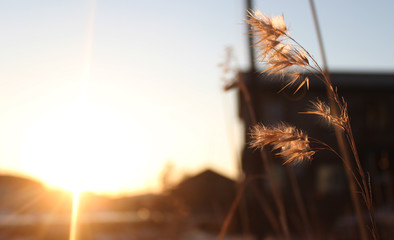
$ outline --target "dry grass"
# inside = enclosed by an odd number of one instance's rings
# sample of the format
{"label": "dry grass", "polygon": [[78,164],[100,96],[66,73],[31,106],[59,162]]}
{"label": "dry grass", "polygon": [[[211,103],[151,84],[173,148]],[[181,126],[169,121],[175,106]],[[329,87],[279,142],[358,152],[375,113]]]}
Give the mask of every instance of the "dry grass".
{"label": "dry grass", "polygon": [[[246,102],[251,121],[255,126],[251,132],[252,140],[250,146],[260,148],[267,181],[270,183],[272,192],[279,215],[278,219],[281,225],[281,229],[286,239],[290,239],[287,223],[286,213],[278,186],[270,171],[270,166],[265,153],[267,145],[271,145],[278,155],[284,159],[284,163],[299,164],[311,160],[316,151],[324,149],[334,152],[342,161],[349,181],[350,193],[359,224],[360,237],[364,240],[369,239],[377,239],[373,208],[370,179],[366,177],[359,158],[352,130],[346,101],[340,97],[331,82],[328,72],[323,71],[314,58],[294,39],[289,34],[283,16],[269,17],[258,11],[249,11],[249,17],[246,21],[251,27],[251,34],[256,40],[255,47],[259,50],[258,60],[268,66],[263,72],[269,74],[274,74],[288,81],[279,92],[290,87],[294,87],[296,93],[303,87],[309,88],[309,78],[305,73],[313,75],[323,82],[327,90],[327,94],[330,104],[317,100],[312,102],[310,109],[303,113],[317,116],[324,119],[335,131],[337,138],[340,154],[330,146],[323,142],[314,139],[313,142],[320,144],[321,148],[312,149],[307,134],[293,126],[283,123],[269,127],[257,123],[257,119],[248,89],[244,83],[235,78],[226,81],[225,90],[238,88]],[[369,213],[370,223],[368,227],[364,223],[363,216],[358,194],[360,193]],[[234,208],[227,217],[227,221],[232,218]],[[226,231],[224,227],[219,238],[223,237]],[[292,186],[296,186],[297,182],[291,182]],[[302,200],[298,209],[302,210]],[[351,158],[349,151],[353,154]]]}
{"label": "dry grass", "polygon": [[284,123],[280,123],[275,127],[267,127],[261,124],[255,126],[251,132],[251,136],[253,140],[250,142],[250,146],[256,148],[262,148],[269,144],[273,146],[273,150],[280,150],[277,154],[285,160],[284,164],[290,163],[295,164],[299,164],[307,160],[311,160],[311,159],[315,152],[310,149],[308,137],[303,131],[297,129],[293,126]]}
{"label": "dry grass", "polygon": [[249,13],[249,19],[245,21],[252,26],[252,31],[250,32],[256,39],[256,46],[259,52],[259,61],[268,64],[268,68],[264,72],[271,74],[279,74],[288,76],[289,82],[279,91],[281,91],[287,87],[294,85],[298,83],[298,88],[294,91],[297,92],[304,84],[309,89],[309,78],[302,75],[297,69],[302,68],[310,68],[309,60],[311,57],[307,51],[303,48],[288,35],[288,31],[284,21],[283,16],[270,17],[263,15],[260,11],[250,12]]}
{"label": "dry grass", "polygon": [[323,102],[318,99],[316,101],[312,101],[311,104],[312,105],[309,110],[305,112],[300,112],[303,114],[310,114],[319,116],[325,120],[329,125],[333,125],[338,127],[343,130],[346,130],[347,126],[348,121],[349,123],[349,118],[347,110],[347,106],[345,102],[343,105],[343,108],[339,116],[337,116],[333,114],[330,106]]}
{"label": "dry grass", "polygon": [[[343,98],[339,97],[337,92],[332,85],[328,73],[324,72],[312,56],[295,40],[289,34],[283,16],[271,17],[265,16],[260,11],[250,12],[249,13],[249,19],[245,21],[251,25],[252,29],[250,33],[256,40],[256,46],[260,52],[259,61],[266,63],[269,67],[264,71],[273,74],[278,74],[289,81],[280,91],[292,85],[299,84],[295,92],[305,85],[309,88],[309,78],[303,77],[304,73],[311,73],[321,80],[326,87],[328,96],[331,101],[329,106],[319,100],[312,102],[312,108],[308,111],[303,113],[316,115],[322,117],[333,126],[336,131],[337,138],[341,154],[340,158],[344,163],[345,168],[349,181],[352,198],[359,221],[360,236],[364,239],[368,238],[363,222],[362,211],[359,205],[355,185],[357,185],[360,191],[370,217],[370,235],[372,239],[376,239],[376,232],[370,183],[365,174],[358,155],[348,113],[347,105]],[[258,124],[252,131],[253,142],[250,144],[255,147],[261,147],[269,144],[273,145],[273,149],[280,149],[280,155],[286,159],[285,163],[300,163],[307,159],[310,159],[314,152],[310,150],[306,135],[293,127],[282,124],[275,128],[268,128]],[[354,163],[348,154],[348,145],[353,156]],[[346,136],[347,144],[345,142],[342,133]],[[285,78],[285,76],[290,76],[290,78]]]}

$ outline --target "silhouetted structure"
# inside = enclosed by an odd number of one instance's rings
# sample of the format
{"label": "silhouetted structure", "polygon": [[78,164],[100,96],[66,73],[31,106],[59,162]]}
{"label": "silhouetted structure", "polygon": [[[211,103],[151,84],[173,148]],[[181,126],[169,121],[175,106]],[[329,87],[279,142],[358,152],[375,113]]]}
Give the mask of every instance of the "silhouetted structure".
{"label": "silhouetted structure", "polygon": [[[18,213],[35,212],[42,210],[43,208],[42,204],[43,196],[47,191],[43,184],[37,181],[29,179],[22,177],[6,175],[0,175],[0,212],[5,213],[10,213],[18,210]],[[22,207],[29,203],[29,207]]]}
{"label": "silhouetted structure", "polygon": [[[348,104],[349,113],[360,157],[365,171],[371,174],[374,196],[377,206],[394,206],[392,173],[394,172],[394,137],[394,74],[331,73],[331,78],[334,86],[338,87],[339,96],[343,96]],[[295,94],[293,89],[287,89],[280,93],[277,92],[285,85],[285,81],[274,75],[246,72],[241,72],[239,77],[245,84],[250,92],[253,107],[259,122],[268,125],[284,122],[290,123],[298,128],[306,131],[309,136],[324,141],[336,149],[337,145],[333,129],[327,126],[323,120],[317,120],[316,116],[298,114],[301,112],[305,112],[312,101],[318,98],[328,103],[326,96],[326,90],[322,83],[314,76],[310,76],[310,89],[303,88]],[[333,226],[340,216],[353,213],[342,163],[335,155],[327,151],[320,151],[315,156],[313,161],[294,168],[304,199],[307,203],[309,214],[315,224],[315,229],[326,231]],[[245,125],[245,137],[246,141],[242,156],[242,167],[246,176],[264,173],[260,154],[248,148],[249,136],[249,130],[252,124],[248,110],[244,99],[240,92],[239,103],[239,115]],[[273,169],[280,184],[285,200],[294,199],[284,169],[281,165],[282,161],[276,158]],[[267,225],[250,226],[257,236],[264,236],[263,231],[271,231]],[[271,201],[267,188],[261,180],[257,185],[264,195],[267,201]],[[250,214],[256,218],[250,222],[264,222],[265,218],[261,212],[257,215],[254,209]],[[248,204],[256,207],[257,201],[251,190],[247,190],[249,202]],[[285,203],[291,219],[295,208],[292,200]],[[290,225],[297,227],[297,220],[293,219]],[[273,153],[271,157],[275,158]]]}
{"label": "silhouetted structure", "polygon": [[235,197],[236,186],[234,181],[219,174],[211,170],[206,170],[196,175],[188,178],[187,178],[180,183],[173,191],[173,195],[179,199],[189,208],[190,214],[199,221],[198,225],[206,230],[211,230],[218,231],[218,230],[223,222],[226,215],[230,208],[232,202]]}

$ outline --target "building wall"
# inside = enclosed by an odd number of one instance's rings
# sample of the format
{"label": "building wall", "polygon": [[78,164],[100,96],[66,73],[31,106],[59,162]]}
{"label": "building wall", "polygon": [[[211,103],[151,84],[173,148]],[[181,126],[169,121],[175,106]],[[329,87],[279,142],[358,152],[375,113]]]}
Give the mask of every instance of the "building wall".
{"label": "building wall", "polygon": [[[394,75],[370,74],[332,74],[332,81],[338,85],[338,93],[347,101],[353,131],[364,170],[371,175],[376,202],[381,206],[386,205],[394,206],[392,194],[393,190],[394,156],[394,115]],[[254,108],[257,114],[258,122],[267,125],[274,125],[280,122],[287,122],[307,132],[309,136],[324,141],[335,149],[337,149],[336,137],[333,129],[324,120],[312,115],[299,114],[305,111],[311,106],[310,102],[318,99],[327,102],[325,87],[315,78],[310,77],[311,86],[308,91],[305,87],[295,94],[291,88],[278,93],[284,84],[283,80],[262,74],[241,73],[240,78],[247,85],[250,92]],[[334,154],[327,151],[319,151],[312,161],[293,168],[299,182],[304,199],[311,207],[310,215],[314,215],[312,209],[322,209],[320,213],[315,213],[315,215],[323,214],[323,218],[332,223],[342,214],[351,211],[347,182],[341,160]],[[261,166],[259,156],[251,152],[247,145],[249,140],[249,130],[252,124],[250,120],[245,101],[240,93],[240,117],[244,120],[246,141],[242,161],[245,169],[254,169],[253,174],[264,172]],[[292,199],[290,185],[281,165],[282,161],[273,155],[274,165],[278,166],[281,172],[277,174],[282,180],[280,181],[285,199]],[[244,174],[248,175],[250,171],[246,170]],[[334,206],[337,208],[331,208],[327,206]]]}

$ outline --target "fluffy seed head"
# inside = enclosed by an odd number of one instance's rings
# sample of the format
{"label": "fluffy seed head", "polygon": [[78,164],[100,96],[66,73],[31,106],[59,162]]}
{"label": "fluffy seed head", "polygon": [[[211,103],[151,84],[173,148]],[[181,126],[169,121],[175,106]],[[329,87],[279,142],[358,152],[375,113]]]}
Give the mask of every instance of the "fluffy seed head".
{"label": "fluffy seed head", "polygon": [[[284,21],[284,17],[282,16],[269,17],[264,15],[259,11],[249,11],[249,19],[245,21],[251,26],[251,30],[250,34],[254,36],[257,41],[255,45],[260,52],[259,57],[260,61],[268,64],[268,68],[263,72],[284,74],[293,67],[298,67],[305,68],[309,66],[308,54],[303,48],[298,45],[295,45],[293,41],[290,41],[287,28]],[[292,85],[296,82],[300,82],[300,84],[296,91],[297,91],[304,85],[309,85],[309,79],[305,78],[300,78],[299,75],[289,74],[290,78],[290,84],[286,85],[286,87]]]}
{"label": "fluffy seed head", "polygon": [[289,163],[298,164],[311,159],[315,152],[310,149],[308,137],[305,133],[297,129],[293,126],[283,123],[282,123],[277,126],[273,127],[267,127],[263,125],[257,125],[252,129],[251,134],[252,140],[250,146],[254,148],[262,148],[267,145],[272,145],[273,150],[279,150],[278,155],[282,157],[285,161],[283,164]]}
{"label": "fluffy seed head", "polygon": [[329,124],[337,126],[343,130],[347,129],[346,128],[346,125],[349,120],[347,112],[347,106],[345,103],[341,106],[342,108],[339,116],[334,116],[336,115],[332,114],[330,106],[326,104],[318,99],[315,101],[311,102],[311,107],[309,111],[303,113],[308,114],[312,114],[320,116]]}

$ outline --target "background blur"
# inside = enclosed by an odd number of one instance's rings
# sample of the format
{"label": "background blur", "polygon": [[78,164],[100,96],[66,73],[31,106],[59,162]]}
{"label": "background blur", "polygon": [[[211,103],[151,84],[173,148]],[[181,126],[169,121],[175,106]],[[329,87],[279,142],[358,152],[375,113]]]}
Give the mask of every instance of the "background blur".
{"label": "background blur", "polygon": [[[112,223],[124,222],[136,224],[140,231],[135,239],[154,239],[144,221],[156,224],[157,229],[168,230],[168,239],[176,239],[173,234],[179,231],[160,224],[169,217],[173,223],[181,223],[184,216],[194,211],[199,213],[208,204],[203,197],[209,198],[218,188],[223,190],[222,203],[212,207],[220,220],[204,227],[216,229],[224,218],[235,193],[233,186],[240,173],[241,156],[244,140],[244,127],[238,116],[238,101],[236,91],[223,92],[223,71],[221,67],[226,58],[226,47],[232,47],[234,56],[231,67],[235,71],[247,71],[249,67],[245,1],[211,0],[190,1],[172,0],[168,1],[84,0],[55,1],[45,0],[17,0],[0,2],[0,174],[1,191],[6,196],[0,200],[0,228],[18,232],[19,227],[35,223],[69,223],[72,198],[71,194],[62,190],[89,191],[81,205],[89,214],[81,221],[101,229],[100,238],[85,229],[84,239],[121,239],[122,233],[108,238],[100,220]],[[335,0],[331,1],[315,1],[330,69],[337,72],[394,73],[394,34],[392,30],[394,6],[392,1]],[[270,16],[283,15],[292,35],[321,63],[320,53],[308,1],[279,0],[273,1],[255,1],[255,8]],[[166,191],[176,184],[178,191],[172,192],[196,208],[188,209],[181,203],[151,194]],[[198,199],[188,199],[187,189],[197,189],[201,187],[208,191]],[[34,227],[23,239],[41,239]],[[45,214],[52,211],[59,213],[55,220]],[[116,229],[115,225],[105,225],[108,232]],[[219,182],[211,190],[205,188],[213,182]],[[24,216],[12,217],[16,213],[24,213]],[[11,239],[12,234],[0,236]],[[96,215],[99,208],[102,215]]]}
{"label": "background blur", "polygon": [[[229,177],[237,176],[237,158],[242,135],[236,114],[236,100],[233,93],[223,93],[219,63],[224,62],[226,46],[233,46],[237,67],[242,70],[248,68],[244,1],[76,1],[59,2],[37,1],[3,1],[0,10],[1,22],[0,91],[0,163],[1,171],[32,176],[43,180],[48,184],[63,187],[65,180],[59,180],[59,174],[66,178],[73,169],[97,164],[96,169],[90,169],[91,175],[109,174],[110,184],[88,187],[95,191],[113,193],[157,191],[159,187],[157,176],[168,162],[175,166],[174,176],[192,173],[206,167],[216,168]],[[330,69],[352,71],[393,71],[393,34],[390,29],[394,22],[391,16],[394,6],[390,1],[317,1],[316,5],[320,21]],[[320,61],[319,51],[308,1],[255,1],[256,7],[269,16],[283,14],[293,36]],[[85,159],[80,160],[76,153],[78,134],[74,132],[80,118],[86,119],[90,128],[87,141],[95,143],[86,146]],[[82,117],[76,106],[85,88],[86,74],[90,76],[88,82],[88,116]]]}

